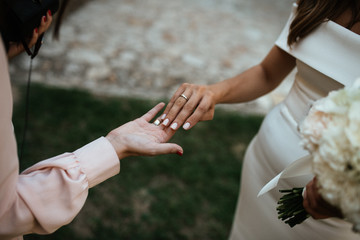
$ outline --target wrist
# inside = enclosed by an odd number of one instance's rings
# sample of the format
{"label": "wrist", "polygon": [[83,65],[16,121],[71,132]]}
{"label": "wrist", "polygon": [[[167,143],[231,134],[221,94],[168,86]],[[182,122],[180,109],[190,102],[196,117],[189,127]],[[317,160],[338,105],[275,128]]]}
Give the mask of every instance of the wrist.
{"label": "wrist", "polygon": [[126,144],[124,144],[124,141],[121,141],[120,136],[117,135],[111,132],[105,137],[108,140],[113,147],[119,159],[122,159],[129,156],[130,155],[126,153],[128,152],[127,149]]}
{"label": "wrist", "polygon": [[212,94],[212,100],[214,104],[215,105],[219,103],[221,103],[223,102],[223,98],[224,94],[222,93],[222,89],[220,85],[217,83],[215,84],[209,85],[208,89]]}

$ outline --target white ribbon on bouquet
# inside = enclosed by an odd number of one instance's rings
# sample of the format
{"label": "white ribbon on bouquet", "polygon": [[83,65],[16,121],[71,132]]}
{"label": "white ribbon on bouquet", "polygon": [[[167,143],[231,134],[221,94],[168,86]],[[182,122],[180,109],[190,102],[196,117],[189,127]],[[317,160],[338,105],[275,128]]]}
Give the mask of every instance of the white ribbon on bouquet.
{"label": "white ribbon on bouquet", "polygon": [[258,198],[259,197],[264,194],[273,189],[277,186],[280,179],[295,177],[306,175],[312,172],[312,166],[311,161],[312,163],[312,157],[309,155],[306,156],[301,158],[293,162],[280,173],[266,184],[260,191],[258,194]]}

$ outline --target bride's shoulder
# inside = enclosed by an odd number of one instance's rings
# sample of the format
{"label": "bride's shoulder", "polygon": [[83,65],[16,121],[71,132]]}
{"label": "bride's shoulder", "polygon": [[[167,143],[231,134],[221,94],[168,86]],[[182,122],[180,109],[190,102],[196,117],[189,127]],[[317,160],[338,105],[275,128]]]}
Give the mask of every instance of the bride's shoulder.
{"label": "bride's shoulder", "polygon": [[353,22],[353,13],[351,9],[348,9],[337,17],[337,18],[331,20],[338,24],[346,28],[347,28],[353,32],[360,35],[360,19],[356,19],[358,20],[354,23]]}

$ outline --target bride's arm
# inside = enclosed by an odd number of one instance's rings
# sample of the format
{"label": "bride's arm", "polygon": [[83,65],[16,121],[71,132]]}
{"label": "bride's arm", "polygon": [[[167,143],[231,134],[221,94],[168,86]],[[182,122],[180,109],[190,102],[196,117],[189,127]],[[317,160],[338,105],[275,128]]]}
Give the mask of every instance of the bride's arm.
{"label": "bride's arm", "polygon": [[[198,121],[210,120],[213,118],[215,105],[219,103],[239,103],[253,100],[268,93],[279,85],[284,78],[288,75],[295,66],[295,58],[290,55],[275,45],[262,62],[257,65],[234,77],[217,83],[212,85],[207,85],[183,84],[174,94],[170,100],[162,116],[163,125],[170,126],[175,130],[180,126],[183,125],[185,129],[189,129],[195,125]],[[180,97],[183,93],[188,99]]]}
{"label": "bride's arm", "polygon": [[277,87],[281,82],[290,72],[295,66],[295,58],[290,55],[276,46],[274,46],[269,53],[261,63],[234,77],[212,85],[209,88],[214,94],[215,103],[234,103],[245,102],[253,100],[268,93]]}

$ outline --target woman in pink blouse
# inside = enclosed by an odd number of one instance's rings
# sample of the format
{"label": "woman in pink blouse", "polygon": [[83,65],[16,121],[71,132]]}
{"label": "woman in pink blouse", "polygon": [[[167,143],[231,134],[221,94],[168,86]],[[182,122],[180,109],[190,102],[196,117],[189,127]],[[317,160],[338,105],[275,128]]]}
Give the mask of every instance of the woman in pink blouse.
{"label": "woman in pink blouse", "polygon": [[[0,239],[22,239],[22,235],[30,233],[37,233],[41,234],[52,233],[60,227],[71,222],[78,213],[84,204],[90,188],[119,173],[120,169],[120,164],[119,160],[129,156],[138,155],[154,156],[154,155],[175,153],[182,156],[183,150],[178,144],[165,143],[172,137],[174,131],[149,123],[162,108],[166,104],[160,103],[143,116],[133,121],[127,123],[115,129],[105,136],[97,139],[73,152],[65,153],[38,163],[19,174],[19,166],[16,143],[12,121],[13,102],[8,67],[8,58],[16,55],[24,49],[19,45],[10,44],[10,48],[6,51],[2,40],[0,46]],[[52,20],[51,12],[48,12],[47,16],[43,18],[38,29],[34,30],[33,37],[29,44],[30,46],[34,44],[40,34],[47,30]],[[0,25],[7,24],[2,21]],[[1,4],[5,1],[0,0]]]}

